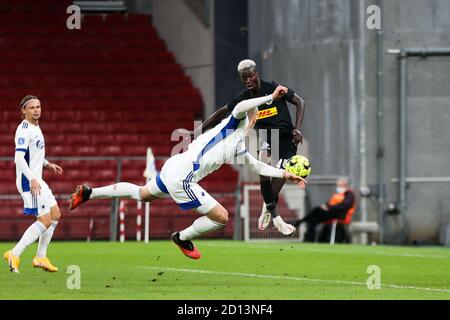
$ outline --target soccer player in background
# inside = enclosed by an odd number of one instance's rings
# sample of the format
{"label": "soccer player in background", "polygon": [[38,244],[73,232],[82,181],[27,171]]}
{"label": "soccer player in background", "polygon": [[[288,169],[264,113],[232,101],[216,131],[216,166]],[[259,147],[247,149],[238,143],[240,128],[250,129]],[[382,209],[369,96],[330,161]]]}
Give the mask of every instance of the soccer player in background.
{"label": "soccer player in background", "polygon": [[[267,129],[267,139],[259,145],[259,160],[269,164],[275,164],[276,159],[271,159],[272,151],[279,147],[279,160],[276,166],[283,169],[290,158],[296,154],[297,150],[297,145],[303,141],[303,136],[300,130],[304,116],[305,104],[303,100],[292,90],[288,89],[287,94],[281,99],[271,104],[263,104],[258,107],[259,110],[255,129]],[[248,59],[240,62],[237,69],[241,80],[246,89],[239,93],[226,105],[217,111],[206,120],[198,130],[205,131],[209,129],[224,118],[228,113],[232,111],[239,102],[247,99],[264,96],[270,94],[278,85],[274,82],[267,82],[260,79],[258,70],[254,61]],[[279,194],[285,182],[285,179],[264,176],[260,176],[260,187],[264,202],[261,215],[259,219],[258,226],[260,230],[266,230],[272,218],[275,226],[282,233],[286,235],[290,235],[292,228],[277,221],[283,221],[279,215],[276,208]],[[295,128],[293,125],[286,101],[296,106],[296,117]],[[279,141],[278,145],[271,145],[271,129],[279,129]],[[280,229],[276,226],[281,226],[284,228]]]}
{"label": "soccer player in background", "polygon": [[55,272],[58,270],[50,261],[47,257],[47,248],[52,238],[55,229],[60,219],[61,215],[60,210],[50,188],[44,181],[42,176],[43,168],[47,168],[58,174],[62,174],[62,168],[56,164],[48,162],[45,158],[45,140],[39,125],[39,120],[41,116],[41,104],[38,98],[32,95],[28,95],[22,99],[20,105],[24,119],[19,125],[16,131],[15,138],[15,143],[16,185],[24,203],[24,214],[34,216],[38,219],[26,230],[21,239],[13,249],[9,250],[4,253],[4,259],[8,264],[11,272],[19,273],[20,256],[28,246],[39,239],[39,243],[37,253],[32,262],[33,267],[41,268],[46,271]]}
{"label": "soccer player in background", "polygon": [[[224,227],[228,220],[228,211],[203,189],[198,183],[203,178],[220,167],[223,163],[231,163],[236,158],[248,164],[252,170],[260,175],[294,181],[303,189],[305,185],[305,180],[286,171],[268,165],[253,158],[245,148],[244,138],[256,121],[258,106],[280,99],[286,94],[287,88],[279,85],[272,93],[266,96],[239,102],[231,114],[212,129],[199,136],[189,145],[188,150],[183,153],[173,156],[166,161],[160,173],[146,185],[141,187],[133,184],[121,182],[113,185],[91,189],[86,186],[78,186],[70,199],[69,209],[73,210],[85,201],[102,198],[130,198],[140,201],[150,202],[168,195],[175,201],[182,210],[194,209],[203,216],[195,220],[192,225],[182,231],[173,233],[171,237],[173,241],[187,257],[194,259],[200,259],[200,253],[194,245],[191,240],[207,233]],[[292,226],[291,234],[296,230]]]}

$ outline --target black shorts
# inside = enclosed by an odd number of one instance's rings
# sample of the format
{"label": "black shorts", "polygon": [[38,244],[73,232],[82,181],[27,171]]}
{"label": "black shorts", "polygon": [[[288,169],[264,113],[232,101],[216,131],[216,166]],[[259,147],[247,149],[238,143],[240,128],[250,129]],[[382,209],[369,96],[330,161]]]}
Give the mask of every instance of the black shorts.
{"label": "black shorts", "polygon": [[281,133],[279,137],[279,141],[277,145],[272,145],[270,130],[267,135],[267,139],[263,139],[259,145],[258,151],[267,150],[270,156],[276,156],[276,152],[274,152],[274,148],[279,147],[278,155],[277,159],[272,158],[272,163],[276,165],[277,168],[285,169],[286,162],[293,156],[297,154],[297,145],[294,144],[292,140],[292,133]]}

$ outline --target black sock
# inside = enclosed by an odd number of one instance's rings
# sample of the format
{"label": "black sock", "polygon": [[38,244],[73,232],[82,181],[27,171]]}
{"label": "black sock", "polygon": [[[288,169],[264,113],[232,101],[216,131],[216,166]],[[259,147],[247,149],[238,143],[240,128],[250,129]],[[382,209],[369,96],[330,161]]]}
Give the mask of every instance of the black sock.
{"label": "black sock", "polygon": [[261,179],[260,182],[261,193],[266,204],[275,203],[274,201],[274,197],[271,182],[271,180],[267,178],[263,178],[265,179]]}

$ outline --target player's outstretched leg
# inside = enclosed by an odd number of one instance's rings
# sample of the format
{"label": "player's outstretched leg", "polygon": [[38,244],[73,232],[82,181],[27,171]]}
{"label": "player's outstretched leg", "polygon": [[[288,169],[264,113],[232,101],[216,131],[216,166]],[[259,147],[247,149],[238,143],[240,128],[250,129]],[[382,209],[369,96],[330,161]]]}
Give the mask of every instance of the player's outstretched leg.
{"label": "player's outstretched leg", "polygon": [[96,199],[106,199],[121,198],[134,199],[134,200],[150,202],[159,198],[149,193],[146,187],[141,187],[137,185],[125,182],[120,182],[115,184],[107,186],[102,187],[92,188],[85,186],[78,186],[75,191],[71,196],[69,204],[69,209],[73,210],[81,204],[89,200]]}
{"label": "player's outstretched leg", "polygon": [[[201,255],[197,248],[193,244],[191,240],[200,236],[222,228],[225,226],[228,220],[228,212],[222,205],[214,200],[215,204],[213,203],[214,207],[211,209],[205,207],[203,213],[201,208],[197,208],[197,211],[205,215],[195,220],[192,225],[185,229],[172,235],[172,239],[174,242],[187,257],[194,259],[199,259]],[[208,212],[204,211],[209,210]]]}
{"label": "player's outstretched leg", "polygon": [[75,191],[71,196],[69,202],[69,210],[73,210],[83,203],[89,200],[92,190],[90,187],[82,185],[78,185],[80,186],[77,186]]}
{"label": "player's outstretched leg", "polygon": [[179,247],[183,254],[190,258],[195,259],[200,259],[201,255],[201,254],[198,250],[190,240],[181,240],[180,237],[180,232],[176,232],[171,235],[171,237],[172,241]]}

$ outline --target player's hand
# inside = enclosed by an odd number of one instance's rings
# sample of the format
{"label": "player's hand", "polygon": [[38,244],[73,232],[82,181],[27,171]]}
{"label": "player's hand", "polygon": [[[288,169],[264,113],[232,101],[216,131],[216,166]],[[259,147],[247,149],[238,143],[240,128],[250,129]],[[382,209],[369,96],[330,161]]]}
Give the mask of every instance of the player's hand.
{"label": "player's hand", "polygon": [[33,179],[29,182],[31,183],[30,190],[31,188],[31,193],[36,196],[37,194],[38,196],[41,192],[41,188],[40,184],[37,179]]}
{"label": "player's hand", "polygon": [[302,144],[303,142],[303,136],[300,130],[296,129],[295,128],[292,132],[292,134],[293,140],[292,140],[295,145],[298,145],[298,143]]}
{"label": "player's hand", "polygon": [[280,85],[279,84],[273,93],[272,94],[274,100],[279,99],[285,95],[287,93],[288,89],[289,88]]}
{"label": "player's hand", "polygon": [[322,204],[320,207],[324,210],[328,211],[329,209],[327,205],[326,204]]}
{"label": "player's hand", "polygon": [[194,135],[194,131],[190,131],[186,129],[182,128],[178,128],[180,129],[176,129],[175,132],[179,134],[181,136],[192,136]]}
{"label": "player's hand", "polygon": [[49,162],[46,167],[51,170],[54,172],[52,173],[58,174],[62,174],[63,172],[63,170],[59,165],[52,163]]}
{"label": "player's hand", "polygon": [[284,171],[283,174],[283,178],[287,180],[292,181],[296,184],[302,189],[305,189],[307,181],[304,179],[287,171]]}

